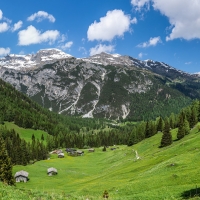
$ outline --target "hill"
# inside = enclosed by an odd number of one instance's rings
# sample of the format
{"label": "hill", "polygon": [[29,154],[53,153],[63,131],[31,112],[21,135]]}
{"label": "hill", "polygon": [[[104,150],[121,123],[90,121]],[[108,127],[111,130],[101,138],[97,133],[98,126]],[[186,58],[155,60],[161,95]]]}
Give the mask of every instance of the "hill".
{"label": "hill", "polygon": [[[103,191],[107,190],[109,194],[109,199],[117,200],[128,199],[126,200],[139,199],[149,200],[156,199],[186,199],[195,194],[197,185],[197,192],[200,193],[200,188],[198,188],[200,180],[199,171],[199,143],[200,137],[199,124],[191,130],[189,135],[187,135],[182,139],[176,142],[177,129],[172,130],[173,140],[173,144],[164,148],[159,148],[162,133],[159,133],[150,138],[148,138],[137,144],[131,147],[123,146],[119,146],[113,151],[108,148],[106,152],[102,152],[102,148],[97,148],[94,153],[89,153],[85,150],[84,156],[76,157],[72,157],[65,154],[65,158],[61,159],[54,155],[48,160],[40,161],[32,165],[22,166],[15,166],[13,172],[14,173],[19,170],[25,170],[29,172],[30,181],[26,183],[17,183],[17,188],[28,198],[28,194],[37,196],[39,198],[47,199],[48,195],[54,195],[61,199],[102,199]],[[58,169],[58,175],[51,177],[47,176],[46,172],[48,167],[54,167]],[[134,149],[138,152],[140,159],[136,160]],[[11,190],[0,187],[6,192]],[[12,189],[14,195],[16,189]]]}

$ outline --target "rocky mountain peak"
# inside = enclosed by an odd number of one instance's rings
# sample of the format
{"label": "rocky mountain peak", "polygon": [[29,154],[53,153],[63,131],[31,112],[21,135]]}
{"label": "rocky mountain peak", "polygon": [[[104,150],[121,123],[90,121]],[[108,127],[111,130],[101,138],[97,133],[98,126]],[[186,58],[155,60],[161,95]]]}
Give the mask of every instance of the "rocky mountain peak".
{"label": "rocky mountain peak", "polygon": [[57,61],[57,60],[64,59],[72,57],[70,54],[66,54],[66,53],[58,49],[40,49],[36,54],[20,55],[14,54],[10,54],[2,58],[0,58],[0,68],[2,65],[2,67],[14,69],[18,70],[23,69],[27,69],[35,67],[40,67],[46,64],[51,64]]}

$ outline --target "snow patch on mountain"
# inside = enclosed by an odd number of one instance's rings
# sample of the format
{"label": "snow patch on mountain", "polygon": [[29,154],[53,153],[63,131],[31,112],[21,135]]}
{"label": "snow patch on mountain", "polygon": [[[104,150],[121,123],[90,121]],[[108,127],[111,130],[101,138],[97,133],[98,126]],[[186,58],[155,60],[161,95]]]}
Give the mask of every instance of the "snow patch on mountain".
{"label": "snow patch on mountain", "polygon": [[41,49],[43,50],[39,50],[36,54],[20,55],[14,54],[10,54],[2,58],[0,58],[0,66],[7,68],[16,69],[14,70],[19,70],[23,68],[27,69],[30,68],[43,65],[46,64],[50,64],[56,62],[57,60],[64,59],[72,57],[70,54],[66,54],[66,53],[58,49]]}

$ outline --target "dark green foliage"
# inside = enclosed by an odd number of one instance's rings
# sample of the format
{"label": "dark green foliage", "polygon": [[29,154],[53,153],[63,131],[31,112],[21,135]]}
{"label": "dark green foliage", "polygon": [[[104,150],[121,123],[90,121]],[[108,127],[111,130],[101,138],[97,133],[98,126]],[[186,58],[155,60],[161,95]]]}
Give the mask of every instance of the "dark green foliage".
{"label": "dark green foliage", "polygon": [[134,143],[132,137],[130,137],[128,142],[128,146],[132,146]]}
{"label": "dark green foliage", "polygon": [[48,153],[47,149],[43,143],[38,140],[33,139],[31,144],[20,138],[18,134],[13,130],[8,130],[4,127],[3,126],[0,130],[0,131],[2,134],[2,136],[5,141],[5,143],[8,155],[10,157],[12,164],[17,165],[27,165],[32,160],[42,160],[47,159],[48,155]]}
{"label": "dark green foliage", "polygon": [[109,195],[107,190],[105,190],[103,194],[103,198],[106,199],[108,199]]}
{"label": "dark green foliage", "polygon": [[12,166],[11,161],[8,155],[6,150],[4,141],[2,137],[0,135],[0,181],[4,183],[5,184],[10,185],[14,185],[14,177],[12,175]]}
{"label": "dark green foliage", "polygon": [[157,128],[157,131],[161,131],[162,133],[163,127],[163,121],[162,117],[159,117]]}
{"label": "dark green foliage", "polygon": [[102,150],[102,151],[106,151],[106,147],[104,146]]}
{"label": "dark green foliage", "polygon": [[168,146],[172,144],[172,136],[170,132],[170,126],[167,118],[165,121],[163,132],[163,133],[161,141],[161,145],[159,146],[163,147]]}

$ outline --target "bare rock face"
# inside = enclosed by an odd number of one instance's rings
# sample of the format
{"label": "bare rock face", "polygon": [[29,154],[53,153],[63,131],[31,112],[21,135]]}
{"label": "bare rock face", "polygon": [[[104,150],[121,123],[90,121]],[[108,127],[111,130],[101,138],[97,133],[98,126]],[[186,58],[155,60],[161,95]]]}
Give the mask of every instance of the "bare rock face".
{"label": "bare rock face", "polygon": [[[83,117],[102,117],[112,119],[125,119],[129,117],[137,119],[142,119],[142,113],[145,113],[148,106],[153,106],[162,101],[163,107],[166,106],[165,101],[170,99],[177,98],[181,95],[187,95],[182,93],[176,89],[175,81],[187,81],[192,83],[200,79],[197,75],[188,74],[171,67],[164,63],[149,60],[145,61],[141,61],[128,56],[122,56],[118,54],[111,54],[103,53],[92,56],[88,58],[76,58],[57,49],[47,49],[38,51],[36,54],[22,55],[8,55],[0,59],[0,78],[11,84],[20,91],[26,94],[31,98],[43,106],[51,110],[61,114],[74,115],[80,115]],[[200,92],[192,90],[187,94],[193,96],[194,98],[200,96]],[[143,111],[138,111],[138,101],[150,105],[143,106]]]}

